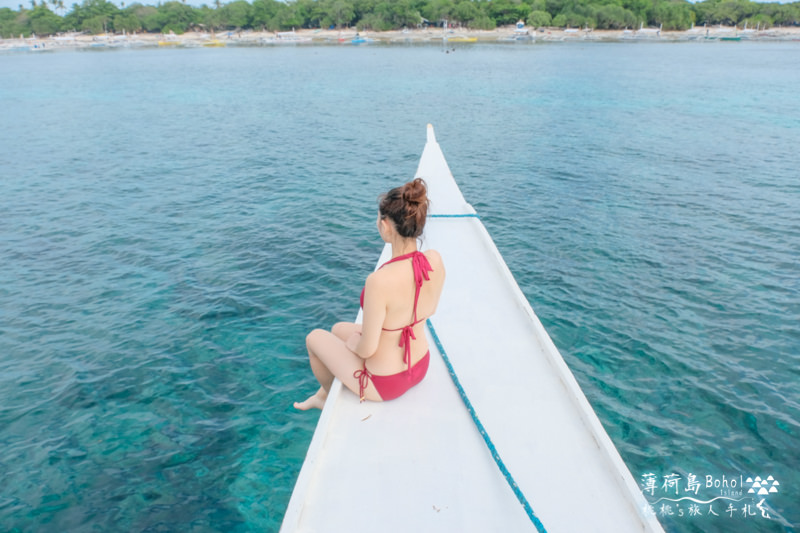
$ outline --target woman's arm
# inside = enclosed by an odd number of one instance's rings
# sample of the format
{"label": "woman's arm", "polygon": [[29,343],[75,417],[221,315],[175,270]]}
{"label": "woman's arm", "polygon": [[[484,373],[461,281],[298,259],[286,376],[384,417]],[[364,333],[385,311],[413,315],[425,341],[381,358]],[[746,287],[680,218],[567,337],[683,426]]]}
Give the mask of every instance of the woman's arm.
{"label": "woman's arm", "polygon": [[362,318],[362,330],[360,338],[351,337],[347,343],[348,347],[360,357],[366,359],[372,356],[377,350],[379,343],[382,328],[386,314],[385,291],[383,291],[378,277],[373,272],[367,279],[365,284],[364,303]]}

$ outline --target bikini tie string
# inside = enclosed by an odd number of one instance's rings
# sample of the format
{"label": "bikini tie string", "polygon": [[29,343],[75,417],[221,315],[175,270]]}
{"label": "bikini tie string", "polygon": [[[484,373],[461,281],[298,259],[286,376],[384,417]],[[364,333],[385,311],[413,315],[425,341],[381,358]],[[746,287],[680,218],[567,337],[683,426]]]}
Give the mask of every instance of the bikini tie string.
{"label": "bikini tie string", "polygon": [[404,353],[403,362],[407,364],[407,369],[410,373],[411,365],[411,339],[416,340],[412,325],[409,325],[402,328],[399,343],[399,347],[404,347]]}
{"label": "bikini tie string", "polygon": [[418,289],[422,287],[423,281],[430,280],[429,273],[433,270],[426,256],[423,253],[419,252],[412,255],[412,264],[416,285]]}
{"label": "bikini tie string", "polygon": [[369,383],[370,378],[372,377],[371,373],[366,369],[366,361],[362,370],[358,370],[354,372],[353,376],[358,380],[359,384],[359,390],[360,402],[365,402],[365,391]]}

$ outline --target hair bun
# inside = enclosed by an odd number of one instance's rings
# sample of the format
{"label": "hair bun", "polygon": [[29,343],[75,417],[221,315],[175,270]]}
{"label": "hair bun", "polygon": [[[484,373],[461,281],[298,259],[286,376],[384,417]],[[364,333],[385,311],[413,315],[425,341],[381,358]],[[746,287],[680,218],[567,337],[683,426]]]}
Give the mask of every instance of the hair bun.
{"label": "hair bun", "polygon": [[401,186],[391,189],[386,195],[382,196],[379,202],[379,210],[382,216],[389,217],[393,222],[398,232],[402,237],[415,238],[421,235],[425,224],[429,202],[427,196],[427,186],[422,178],[417,178]]}
{"label": "hair bun", "polygon": [[415,178],[414,180],[407,183],[403,186],[403,190],[402,197],[405,202],[412,204],[420,204],[427,201],[427,188],[425,182],[420,178]]}

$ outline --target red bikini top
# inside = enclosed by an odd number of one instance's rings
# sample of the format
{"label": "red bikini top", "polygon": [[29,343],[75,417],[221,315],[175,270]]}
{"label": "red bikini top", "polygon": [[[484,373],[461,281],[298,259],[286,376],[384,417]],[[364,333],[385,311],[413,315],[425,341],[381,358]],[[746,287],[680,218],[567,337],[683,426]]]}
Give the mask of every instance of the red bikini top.
{"label": "red bikini top", "polygon": [[[408,254],[396,257],[384,263],[380,268],[392,263],[408,259],[412,259],[412,265],[415,282],[415,291],[413,313],[411,323],[400,328],[392,329],[382,328],[383,331],[401,331],[399,346],[405,348],[403,361],[406,363],[409,371],[411,366],[411,353],[410,341],[416,338],[413,331],[413,327],[426,319],[417,319],[417,306],[421,288],[424,281],[429,280],[429,272],[433,271],[426,256],[421,252],[415,251]],[[363,309],[364,299],[364,289],[362,289],[360,300],[361,306]]]}

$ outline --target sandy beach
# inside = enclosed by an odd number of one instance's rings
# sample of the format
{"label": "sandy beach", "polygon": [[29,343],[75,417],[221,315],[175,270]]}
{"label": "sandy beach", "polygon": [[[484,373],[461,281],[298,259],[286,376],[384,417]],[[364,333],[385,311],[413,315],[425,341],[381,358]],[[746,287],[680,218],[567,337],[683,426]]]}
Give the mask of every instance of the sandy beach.
{"label": "sandy beach", "polygon": [[516,31],[514,25],[491,30],[452,29],[446,32],[439,28],[373,32],[358,32],[353,29],[337,30],[307,29],[285,32],[247,31],[234,31],[210,33],[188,32],[180,35],[143,33],[90,35],[71,33],[39,38],[0,39],[0,51],[41,51],[65,49],[94,49],[129,47],[209,47],[244,46],[410,44],[428,44],[448,42],[452,44],[581,41],[614,42],[637,41],[744,41],[748,40],[769,41],[800,41],[800,28],[778,27],[765,30],[718,26],[710,27],[697,27],[684,31],[662,31],[656,28],[644,28],[637,30],[603,30],[548,28],[529,29],[524,32]]}

